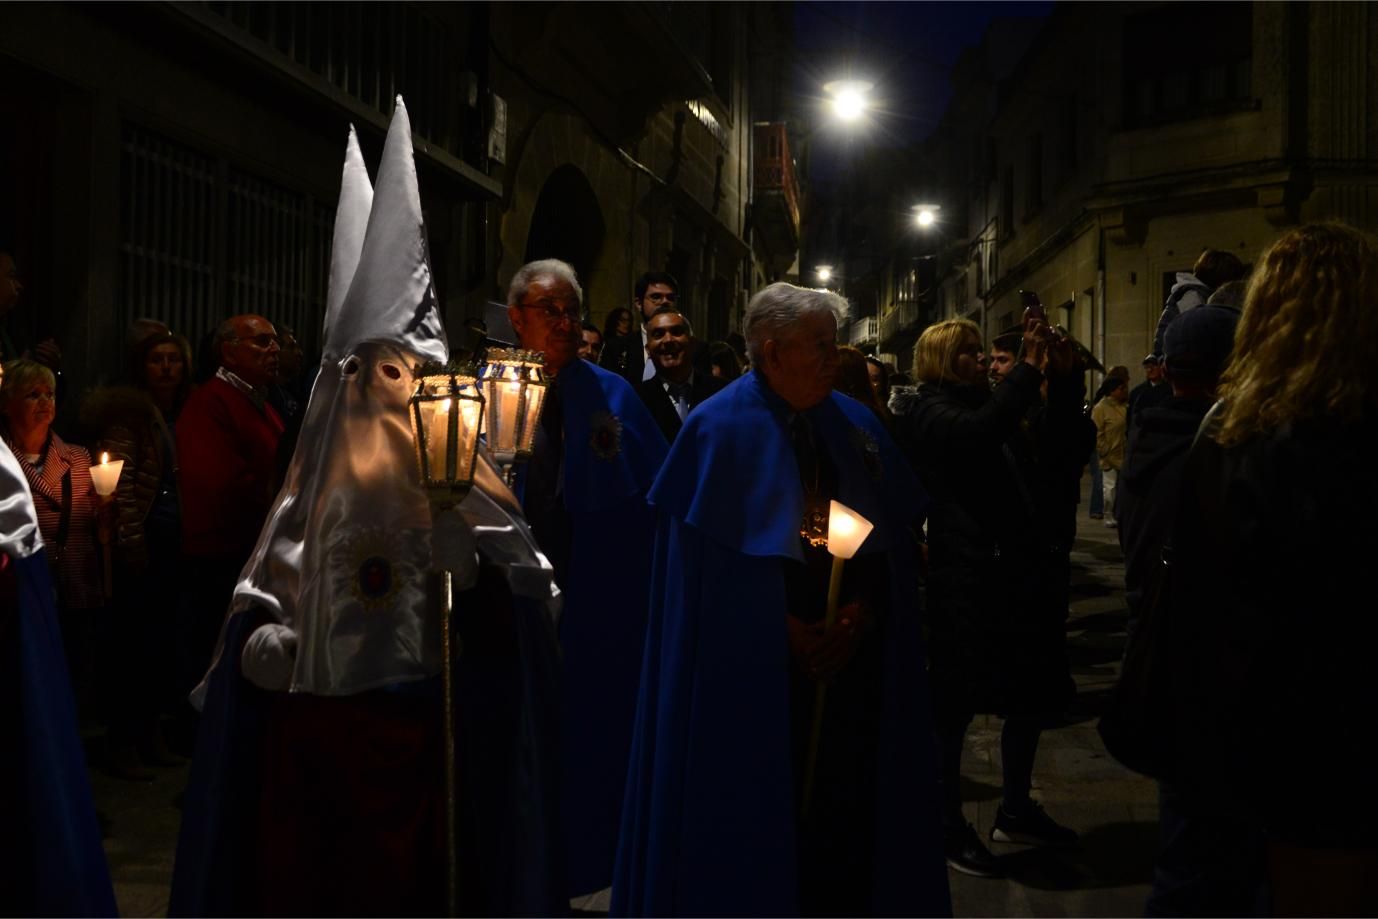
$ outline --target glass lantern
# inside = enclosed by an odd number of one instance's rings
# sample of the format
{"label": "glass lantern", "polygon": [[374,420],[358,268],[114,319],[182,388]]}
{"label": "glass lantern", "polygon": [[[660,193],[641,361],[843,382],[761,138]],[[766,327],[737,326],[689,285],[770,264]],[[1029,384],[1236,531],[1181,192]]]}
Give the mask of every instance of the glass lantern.
{"label": "glass lantern", "polygon": [[416,369],[416,388],[408,403],[416,447],[421,484],[433,501],[443,504],[455,503],[462,499],[472,485],[484,403],[475,368],[469,365],[427,363]]}
{"label": "glass lantern", "polygon": [[493,349],[488,351],[483,365],[479,372],[482,390],[486,405],[485,429],[488,447],[496,460],[506,470],[510,480],[513,464],[530,458],[547,386],[543,371],[544,360],[543,353],[517,349]]}

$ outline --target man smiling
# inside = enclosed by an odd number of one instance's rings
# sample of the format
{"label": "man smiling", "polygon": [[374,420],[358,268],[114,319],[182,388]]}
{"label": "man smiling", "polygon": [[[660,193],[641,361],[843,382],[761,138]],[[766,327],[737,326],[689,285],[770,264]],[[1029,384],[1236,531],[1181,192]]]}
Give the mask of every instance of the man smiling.
{"label": "man smiling", "polygon": [[689,320],[673,306],[665,306],[656,312],[646,324],[648,348],[656,376],[635,387],[668,441],[673,442],[690,411],[725,386],[727,381],[706,374],[695,373],[692,361],[695,342]]}

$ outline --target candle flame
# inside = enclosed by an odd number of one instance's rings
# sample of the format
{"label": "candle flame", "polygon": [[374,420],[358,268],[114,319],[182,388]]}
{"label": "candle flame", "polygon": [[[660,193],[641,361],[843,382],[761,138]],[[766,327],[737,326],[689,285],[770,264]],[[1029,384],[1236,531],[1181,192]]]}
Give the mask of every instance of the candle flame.
{"label": "candle flame", "polygon": [[108,465],[109,459],[108,452],[102,452],[101,456],[100,465]]}

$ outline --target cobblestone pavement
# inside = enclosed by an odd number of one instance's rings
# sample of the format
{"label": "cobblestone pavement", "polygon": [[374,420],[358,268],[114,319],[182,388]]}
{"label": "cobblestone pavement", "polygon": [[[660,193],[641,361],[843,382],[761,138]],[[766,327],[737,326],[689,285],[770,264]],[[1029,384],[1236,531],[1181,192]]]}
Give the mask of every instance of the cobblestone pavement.
{"label": "cobblestone pavement", "polygon": [[[1140,916],[1157,840],[1156,788],[1152,782],[1125,770],[1107,755],[1094,727],[1115,680],[1124,637],[1123,565],[1115,531],[1087,518],[1083,501],[1078,540],[1072,555],[1072,614],[1068,627],[1069,648],[1079,693],[1067,725],[1043,734],[1034,774],[1034,797],[1043,802],[1052,817],[1082,833],[1082,846],[1075,852],[1055,853],[993,843],[992,850],[1003,859],[1011,877],[1000,880],[977,879],[950,871],[956,916]],[[121,914],[126,917],[165,916],[180,812],[173,803],[185,783],[187,769],[158,769],[156,781],[144,785],[122,781],[93,770],[92,779],[99,810],[109,821],[105,843]],[[989,831],[1000,796],[999,738],[1001,722],[997,717],[979,716],[969,732],[964,762],[964,793],[967,815],[983,835]],[[580,909],[607,910],[607,892],[575,902]]]}

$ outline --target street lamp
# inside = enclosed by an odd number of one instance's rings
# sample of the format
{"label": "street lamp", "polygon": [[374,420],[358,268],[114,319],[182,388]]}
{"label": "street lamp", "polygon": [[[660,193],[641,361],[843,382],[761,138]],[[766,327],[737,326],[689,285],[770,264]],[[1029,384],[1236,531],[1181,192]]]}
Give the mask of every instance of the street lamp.
{"label": "street lamp", "polygon": [[850,79],[832,81],[824,85],[823,90],[830,98],[831,107],[835,115],[843,122],[852,122],[858,120],[865,112],[870,105],[868,95],[875,85],[869,81]]}
{"label": "street lamp", "polygon": [[816,270],[817,277],[820,282],[827,284],[832,278],[833,268],[829,265],[819,265]]}
{"label": "street lamp", "polygon": [[926,229],[934,225],[937,219],[937,212],[941,210],[941,206],[934,204],[919,204],[914,206],[915,218],[916,224],[921,228]]}

